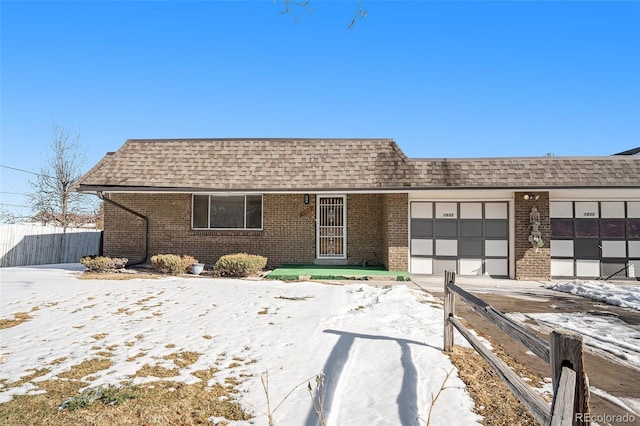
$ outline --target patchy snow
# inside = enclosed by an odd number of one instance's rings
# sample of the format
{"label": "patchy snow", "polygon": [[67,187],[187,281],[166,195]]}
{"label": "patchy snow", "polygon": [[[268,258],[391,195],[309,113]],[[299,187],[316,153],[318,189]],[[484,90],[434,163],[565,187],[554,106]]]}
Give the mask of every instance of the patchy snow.
{"label": "patchy snow", "polygon": [[[316,421],[305,381],[324,371],[326,384],[324,403],[329,425],[361,425],[418,424],[418,417],[427,418],[432,394],[437,394],[448,371],[455,368],[442,352],[442,308],[429,296],[401,285],[385,288],[356,284],[341,286],[310,283],[212,279],[201,277],[174,277],[155,280],[97,281],[78,280],[74,275],[80,266],[57,267],[7,268],[0,270],[1,285],[0,318],[11,318],[17,312],[28,312],[33,318],[21,324],[0,331],[0,382],[0,402],[7,401],[14,395],[39,393],[38,382],[57,376],[83,361],[101,356],[100,352],[112,352],[112,366],[95,374],[91,386],[119,383],[131,379],[145,364],[176,368],[173,362],[163,357],[185,350],[202,354],[194,364],[180,369],[176,377],[163,380],[191,383],[199,381],[192,372],[217,366],[220,370],[214,380],[223,381],[227,376],[239,379],[240,403],[256,416],[252,421],[232,424],[266,424],[266,400],[259,379],[268,371],[269,391],[272,406],[278,404],[297,385],[303,382],[278,409],[274,416],[277,423],[289,425],[312,425]],[[472,412],[473,403],[455,370],[432,413],[432,425],[476,424],[481,418]],[[10,384],[42,367],[51,371],[19,387]],[[159,380],[155,378],[136,377],[134,383]],[[455,342],[461,344],[464,340],[458,335]]]}
{"label": "patchy snow", "polygon": [[553,282],[546,284],[546,288],[552,289],[557,291],[574,294],[583,297],[609,304],[636,310],[640,310],[640,286],[628,285],[623,285],[598,281],[587,281],[576,280],[572,281]]}
{"label": "patchy snow", "polygon": [[640,369],[640,331],[630,327],[623,321],[613,316],[604,316],[585,313],[509,313],[508,316],[525,323],[528,318],[549,329],[560,327],[577,332],[583,336],[584,344],[598,349],[614,356],[620,360]]}
{"label": "patchy snow", "polygon": [[621,407],[627,411],[631,414],[638,417],[640,420],[640,399],[620,397],[613,396],[605,391],[590,385],[590,392],[603,398]]}

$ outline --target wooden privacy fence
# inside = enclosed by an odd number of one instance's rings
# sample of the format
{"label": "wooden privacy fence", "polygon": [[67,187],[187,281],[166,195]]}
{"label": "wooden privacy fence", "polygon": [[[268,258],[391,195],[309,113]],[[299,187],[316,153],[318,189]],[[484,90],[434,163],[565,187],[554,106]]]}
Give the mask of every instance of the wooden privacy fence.
{"label": "wooden privacy fence", "polygon": [[[454,327],[460,332],[478,353],[482,356],[539,423],[543,425],[588,425],[589,399],[588,379],[584,371],[582,335],[564,330],[551,332],[549,344],[528,330],[523,324],[512,319],[475,296],[455,285],[455,272],[446,271],[444,286],[444,352],[452,352],[454,342]],[[519,377],[509,366],[483,345],[455,316],[455,295],[459,296],[472,305],[476,312],[506,333],[512,338],[522,343],[533,353],[550,365],[553,387],[553,399],[550,405]]]}
{"label": "wooden privacy fence", "polygon": [[13,225],[0,225],[0,267],[21,266],[61,263],[74,263],[79,262],[80,258],[87,255],[96,255],[100,254],[101,236],[101,231],[81,228],[67,228],[65,233],[61,227],[34,225]]}

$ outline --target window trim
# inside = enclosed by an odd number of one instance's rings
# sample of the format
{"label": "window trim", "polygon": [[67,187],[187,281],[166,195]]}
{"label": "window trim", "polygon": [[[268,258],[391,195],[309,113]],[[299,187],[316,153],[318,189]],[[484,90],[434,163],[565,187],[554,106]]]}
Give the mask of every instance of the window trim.
{"label": "window trim", "polygon": [[[191,200],[191,230],[200,231],[262,231],[264,227],[264,194],[260,193],[193,193]],[[242,196],[244,199],[244,213],[243,217],[244,227],[232,228],[210,227],[211,218],[210,213],[211,197],[231,197],[233,196]],[[261,205],[260,228],[247,228],[247,196],[254,196],[259,195],[260,197]],[[194,215],[195,211],[194,207],[195,203],[195,196],[208,196],[207,211],[207,227],[194,227]]]}

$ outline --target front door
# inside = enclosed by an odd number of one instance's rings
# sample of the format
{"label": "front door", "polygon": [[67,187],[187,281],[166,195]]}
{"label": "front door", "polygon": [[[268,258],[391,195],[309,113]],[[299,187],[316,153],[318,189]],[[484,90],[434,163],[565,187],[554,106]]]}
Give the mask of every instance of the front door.
{"label": "front door", "polygon": [[318,196],[317,201],[317,226],[316,235],[317,259],[346,259],[346,196],[342,196]]}

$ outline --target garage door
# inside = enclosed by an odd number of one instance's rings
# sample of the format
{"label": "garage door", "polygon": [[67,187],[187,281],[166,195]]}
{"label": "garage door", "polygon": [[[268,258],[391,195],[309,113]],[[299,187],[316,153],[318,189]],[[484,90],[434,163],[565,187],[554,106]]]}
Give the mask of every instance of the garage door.
{"label": "garage door", "polygon": [[445,270],[455,271],[461,275],[478,275],[509,276],[509,263],[508,259],[509,247],[508,202],[428,202],[412,201],[410,207],[410,240],[411,272],[415,274],[425,274],[442,275]]}
{"label": "garage door", "polygon": [[622,278],[640,276],[640,202],[610,201],[553,201],[550,203],[551,247],[551,276],[556,277],[579,277],[590,278],[616,276]]}

